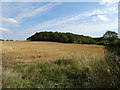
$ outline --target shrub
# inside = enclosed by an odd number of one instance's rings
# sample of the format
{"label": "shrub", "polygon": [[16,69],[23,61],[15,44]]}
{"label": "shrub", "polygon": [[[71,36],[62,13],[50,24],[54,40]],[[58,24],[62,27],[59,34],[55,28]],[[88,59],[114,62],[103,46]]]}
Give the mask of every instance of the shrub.
{"label": "shrub", "polygon": [[109,46],[108,48],[107,46],[107,49],[117,55],[120,55],[120,39],[117,39],[113,41]]}

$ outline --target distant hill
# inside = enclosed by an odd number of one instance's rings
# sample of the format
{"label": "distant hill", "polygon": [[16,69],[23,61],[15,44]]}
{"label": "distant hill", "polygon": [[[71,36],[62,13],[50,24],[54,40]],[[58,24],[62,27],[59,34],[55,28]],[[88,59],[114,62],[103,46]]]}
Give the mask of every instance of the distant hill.
{"label": "distant hill", "polygon": [[92,37],[80,35],[75,34],[71,33],[67,33],[55,32],[48,32],[44,31],[46,32],[37,32],[33,35],[28,38],[27,39],[27,40],[32,41],[51,41],[58,42],[69,43],[73,43],[88,44],[94,44],[95,42],[95,41]]}

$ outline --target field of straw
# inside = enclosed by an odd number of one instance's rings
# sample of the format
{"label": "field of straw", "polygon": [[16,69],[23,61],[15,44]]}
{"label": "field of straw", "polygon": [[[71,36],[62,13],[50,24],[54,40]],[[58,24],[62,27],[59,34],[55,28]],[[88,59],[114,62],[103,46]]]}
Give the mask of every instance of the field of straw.
{"label": "field of straw", "polygon": [[120,71],[119,67],[118,58],[113,54],[108,52],[108,50],[106,53],[106,47],[99,45],[74,44],[51,42],[39,41],[41,42],[20,41],[1,41],[2,45],[1,47],[2,51],[2,84],[3,88],[99,88],[114,87],[119,88],[120,83],[119,82],[119,71]]}
{"label": "field of straw", "polygon": [[2,45],[2,54],[3,66],[8,66],[15,65],[19,63],[20,64],[32,63],[36,63],[46,61],[51,61],[56,60],[62,58],[69,59],[73,56],[75,55],[80,58],[84,60],[85,61],[86,59],[86,61],[96,57],[99,58],[103,57],[105,53],[105,47],[103,46],[97,45],[93,45],[77,44],[60,43],[54,42],[46,42],[42,41],[38,42],[18,41],[1,41]]}

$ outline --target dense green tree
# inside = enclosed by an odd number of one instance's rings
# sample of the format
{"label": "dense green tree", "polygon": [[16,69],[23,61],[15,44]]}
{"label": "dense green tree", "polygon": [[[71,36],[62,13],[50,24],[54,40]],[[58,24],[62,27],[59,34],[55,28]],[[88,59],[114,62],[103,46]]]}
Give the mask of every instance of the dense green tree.
{"label": "dense green tree", "polygon": [[112,31],[107,31],[103,36],[104,39],[108,39],[108,40],[112,41],[116,39],[118,39],[118,34],[116,32]]}

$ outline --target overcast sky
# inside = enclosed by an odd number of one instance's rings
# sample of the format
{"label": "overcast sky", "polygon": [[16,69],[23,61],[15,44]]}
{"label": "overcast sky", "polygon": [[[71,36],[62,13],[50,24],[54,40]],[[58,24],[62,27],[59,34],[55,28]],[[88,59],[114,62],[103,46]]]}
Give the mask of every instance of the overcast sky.
{"label": "overcast sky", "polygon": [[0,31],[2,31],[2,37],[0,37],[0,38],[7,39],[20,40],[24,40],[28,37],[32,35],[36,32],[45,31],[52,31],[65,32],[69,32],[77,34],[90,36],[95,37],[99,37],[103,35],[107,30],[115,31],[118,32],[118,3],[112,2],[106,2],[102,0],[102,2],[15,2],[4,2],[0,4],[0,6],[2,6],[2,16],[0,14],[0,21],[2,21],[2,25],[0,25]]}

